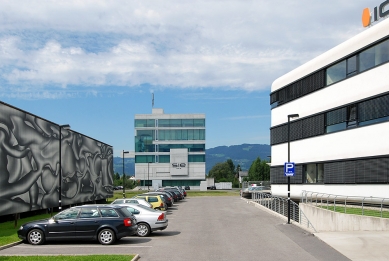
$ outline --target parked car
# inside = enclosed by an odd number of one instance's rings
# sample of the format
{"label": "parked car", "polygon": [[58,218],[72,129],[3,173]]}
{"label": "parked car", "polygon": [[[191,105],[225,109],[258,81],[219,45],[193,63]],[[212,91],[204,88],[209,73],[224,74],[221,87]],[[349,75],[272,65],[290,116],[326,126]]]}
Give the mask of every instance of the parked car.
{"label": "parked car", "polygon": [[190,190],[190,186],[185,186],[185,190]]}
{"label": "parked car", "polygon": [[170,207],[173,205],[174,199],[166,192],[159,191],[156,191],[152,192],[148,192],[141,195],[161,195],[163,199],[169,208]]}
{"label": "parked car", "polygon": [[178,196],[179,192],[177,190],[177,193],[173,191],[169,190],[165,190],[162,188],[158,189],[157,188],[156,192],[165,192],[171,194],[174,202],[178,202]]}
{"label": "parked car", "polygon": [[260,192],[267,193],[270,191],[265,189],[267,188],[264,186],[251,186],[243,190],[241,190],[241,196],[247,198],[251,198],[253,192]]}
{"label": "parked car", "polygon": [[132,213],[136,217],[138,224],[137,235],[141,237],[145,237],[150,235],[150,233],[159,230],[163,230],[167,228],[168,224],[168,220],[166,217],[166,212],[157,210],[138,204],[119,204],[122,206],[126,206],[128,211]]}
{"label": "parked car", "polygon": [[123,237],[130,236],[137,233],[137,221],[133,214],[126,209],[128,208],[118,205],[85,205],[70,208],[62,211],[49,219],[40,220],[26,223],[21,226],[17,232],[19,238],[28,242],[33,245],[38,245],[42,244],[46,241],[55,240],[98,240],[101,244],[106,245],[112,244]]}
{"label": "parked car", "polygon": [[140,204],[151,208],[153,207],[152,204],[151,204],[144,199],[138,198],[125,198],[123,199],[118,199],[114,200],[111,204],[120,204],[129,203]]}
{"label": "parked car", "polygon": [[136,198],[140,198],[144,199],[151,204],[152,204],[153,208],[159,210],[165,210],[167,209],[167,205],[166,204],[161,197],[162,196],[156,195],[145,195],[141,194],[134,197]]}
{"label": "parked car", "polygon": [[174,191],[172,192],[176,193],[178,201],[179,200],[185,199],[184,198],[184,196],[177,188],[173,187],[164,187],[157,190],[160,191]]}

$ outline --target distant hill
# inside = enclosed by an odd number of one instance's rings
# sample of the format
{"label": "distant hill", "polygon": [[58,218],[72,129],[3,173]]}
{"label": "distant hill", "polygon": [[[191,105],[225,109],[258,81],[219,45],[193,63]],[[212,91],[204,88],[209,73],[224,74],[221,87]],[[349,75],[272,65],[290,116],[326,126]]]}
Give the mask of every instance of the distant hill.
{"label": "distant hill", "polygon": [[270,160],[267,156],[271,155],[270,145],[262,144],[241,144],[243,145],[220,146],[206,150],[206,173],[208,173],[216,163],[224,162],[229,159],[233,160],[235,167],[239,164],[242,170],[248,170],[254,160],[258,157],[263,160]]}
{"label": "distant hill", "polygon": [[[129,176],[134,176],[135,174],[135,159],[133,158],[125,158],[124,161],[124,170],[126,175]],[[114,165],[114,173],[119,173],[121,176],[123,173],[123,159],[120,157],[114,157],[114,161],[113,159]]]}
{"label": "distant hill", "polygon": [[[211,170],[214,165],[218,163],[224,162],[229,159],[232,159],[235,165],[235,166],[240,165],[242,170],[248,170],[254,160],[258,157],[263,160],[270,160],[267,156],[271,155],[270,145],[262,144],[241,144],[243,145],[221,146],[211,148],[206,150],[206,173],[208,174],[209,170]],[[126,175],[133,176],[135,172],[135,163],[133,158],[125,158],[124,162],[125,166],[125,171]],[[119,173],[121,176],[123,172],[123,163],[122,158],[118,157],[114,157],[114,173]]]}

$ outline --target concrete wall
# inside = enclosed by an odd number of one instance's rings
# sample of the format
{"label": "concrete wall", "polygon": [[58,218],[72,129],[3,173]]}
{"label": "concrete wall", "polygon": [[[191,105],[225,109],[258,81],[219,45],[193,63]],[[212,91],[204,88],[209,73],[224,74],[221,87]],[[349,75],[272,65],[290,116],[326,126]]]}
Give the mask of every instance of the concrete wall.
{"label": "concrete wall", "polygon": [[300,203],[299,206],[308,219],[313,225],[317,232],[332,231],[389,231],[389,219],[384,218],[370,217],[357,215],[345,214],[335,212],[313,206],[309,204]]}

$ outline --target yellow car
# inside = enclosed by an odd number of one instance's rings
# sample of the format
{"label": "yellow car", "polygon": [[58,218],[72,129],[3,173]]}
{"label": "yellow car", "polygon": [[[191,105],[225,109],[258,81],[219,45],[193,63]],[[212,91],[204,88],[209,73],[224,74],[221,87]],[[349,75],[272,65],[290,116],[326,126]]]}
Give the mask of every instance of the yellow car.
{"label": "yellow car", "polygon": [[137,195],[136,198],[142,198],[144,199],[151,204],[152,204],[153,208],[159,210],[163,210],[163,211],[167,210],[167,206],[166,205],[162,199],[161,196],[157,195]]}

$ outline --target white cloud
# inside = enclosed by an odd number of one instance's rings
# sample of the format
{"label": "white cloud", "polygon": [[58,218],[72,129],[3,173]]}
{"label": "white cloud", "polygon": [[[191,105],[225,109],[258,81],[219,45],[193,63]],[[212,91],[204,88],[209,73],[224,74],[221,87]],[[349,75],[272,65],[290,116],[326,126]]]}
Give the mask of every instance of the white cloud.
{"label": "white cloud", "polygon": [[[371,1],[313,1],[305,0],[297,1],[231,1],[127,1],[78,0],[70,1],[22,1],[2,0],[0,4],[0,75],[4,88],[11,90],[22,84],[37,88],[55,87],[64,92],[69,84],[80,87],[131,86],[148,85],[173,88],[207,88],[242,89],[250,91],[267,89],[277,77],[361,31],[360,16],[364,7],[371,7]],[[94,52],[92,46],[100,46]]]}

